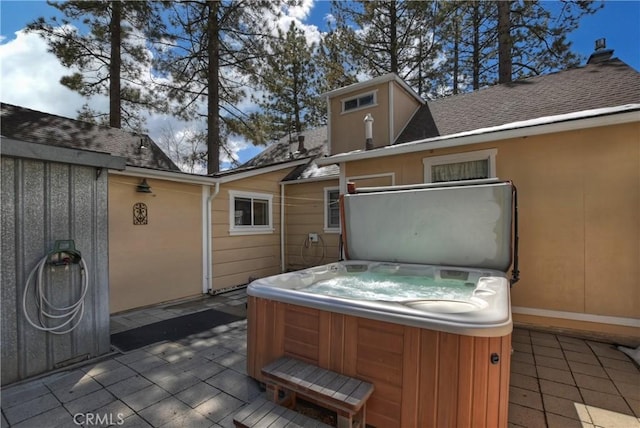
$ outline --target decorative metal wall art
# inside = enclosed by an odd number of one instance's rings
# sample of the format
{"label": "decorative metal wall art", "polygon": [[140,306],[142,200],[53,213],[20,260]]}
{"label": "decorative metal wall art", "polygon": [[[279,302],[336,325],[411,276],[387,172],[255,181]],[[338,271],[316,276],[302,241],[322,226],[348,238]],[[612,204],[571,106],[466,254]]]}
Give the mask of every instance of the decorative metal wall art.
{"label": "decorative metal wall art", "polygon": [[148,213],[147,204],[140,202],[134,204],[133,209],[133,225],[148,225]]}

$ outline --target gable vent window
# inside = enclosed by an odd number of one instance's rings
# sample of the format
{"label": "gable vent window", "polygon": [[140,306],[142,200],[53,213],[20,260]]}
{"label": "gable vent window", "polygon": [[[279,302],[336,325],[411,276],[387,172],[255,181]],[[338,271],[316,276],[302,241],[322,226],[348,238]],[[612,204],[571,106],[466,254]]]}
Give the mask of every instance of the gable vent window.
{"label": "gable vent window", "polygon": [[424,179],[426,183],[480,179],[495,178],[496,176],[495,158],[497,153],[497,149],[489,149],[480,151],[441,156],[428,157],[423,159],[424,171]]}
{"label": "gable vent window", "polygon": [[376,105],[376,91],[368,93],[359,95],[355,97],[344,99],[342,101],[342,113],[357,110],[362,108],[371,106]]}

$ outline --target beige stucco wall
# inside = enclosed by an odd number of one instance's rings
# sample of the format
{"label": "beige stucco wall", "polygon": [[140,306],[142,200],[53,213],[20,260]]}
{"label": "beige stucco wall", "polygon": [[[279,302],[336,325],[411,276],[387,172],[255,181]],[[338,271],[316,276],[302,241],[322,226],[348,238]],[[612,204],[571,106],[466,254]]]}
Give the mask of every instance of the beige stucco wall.
{"label": "beige stucco wall", "polygon": [[[416,111],[420,105],[416,99],[408,93],[395,81],[390,81],[330,98],[331,148],[331,155],[365,148],[365,136],[364,117],[369,113],[374,117],[373,130],[373,139],[374,147],[382,147],[388,145],[397,138]],[[342,108],[342,100],[365,94],[376,90],[377,104],[373,106],[343,113]],[[390,123],[390,114],[393,118]],[[392,127],[388,126],[392,122]]]}
{"label": "beige stucco wall", "polygon": [[[346,176],[388,172],[395,172],[396,184],[410,184],[423,182],[424,177],[422,159],[426,157],[493,148],[497,149],[496,168],[498,178],[512,180],[518,188],[520,220],[520,261],[521,279],[512,290],[512,306],[640,320],[640,124],[636,123],[507,140],[491,143],[422,152],[346,163]],[[592,323],[514,314],[514,319],[559,327],[590,329]],[[628,335],[632,332],[639,336],[638,329],[612,325],[598,329]]]}
{"label": "beige stucco wall", "polygon": [[393,134],[392,141],[395,141],[400,134],[420,107],[420,103],[413,96],[408,93],[396,82],[391,82],[393,89]]}
{"label": "beige stucco wall", "polygon": [[[222,184],[219,193],[212,202],[213,242],[213,290],[216,291],[246,284],[253,279],[281,273],[280,232],[280,181],[289,173],[290,169],[263,174],[253,177]],[[233,236],[230,233],[229,208],[229,190],[269,194],[273,195],[272,204],[272,212],[273,232],[265,234],[237,235]]]}
{"label": "beige stucco wall", "polygon": [[[286,202],[285,209],[285,261],[287,269],[294,270],[326,263],[334,262],[339,259],[339,233],[325,231],[324,225],[326,208],[324,198],[324,188],[338,188],[338,179],[331,180],[294,184],[286,184],[285,189]],[[307,243],[308,233],[317,233],[321,239],[318,243]]]}
{"label": "beige stucco wall", "polygon": [[[136,187],[142,179],[118,175],[109,175],[109,251],[110,313],[201,294],[202,289],[202,186],[152,179],[147,180],[153,192],[149,194],[136,192]],[[138,202],[146,203],[148,210],[148,225],[133,225],[133,205]]]}
{"label": "beige stucco wall", "polygon": [[[374,117],[373,134],[374,147],[380,147],[389,144],[389,95],[388,82],[334,97],[330,100],[331,116],[329,120],[331,124],[330,130],[331,154],[341,153],[349,151],[365,148],[365,138],[364,117],[369,113]],[[373,106],[343,113],[341,100],[376,90],[377,104]]]}

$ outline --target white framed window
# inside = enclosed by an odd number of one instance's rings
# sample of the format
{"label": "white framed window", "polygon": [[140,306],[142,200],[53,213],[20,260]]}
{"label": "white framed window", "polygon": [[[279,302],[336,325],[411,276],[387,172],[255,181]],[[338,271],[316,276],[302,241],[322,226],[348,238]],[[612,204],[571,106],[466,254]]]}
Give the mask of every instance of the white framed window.
{"label": "white framed window", "polygon": [[324,190],[324,231],[327,233],[340,233],[340,220],[339,199],[340,193],[338,187],[326,187]]}
{"label": "white framed window", "polygon": [[457,154],[429,157],[423,159],[424,171],[424,179],[425,183],[430,183],[488,178],[496,178],[496,161],[497,149],[488,149],[484,150]]}
{"label": "white framed window", "polygon": [[367,107],[374,106],[377,104],[377,90],[357,95],[352,97],[341,99],[342,107],[342,113],[354,111]]}
{"label": "white framed window", "polygon": [[257,234],[273,233],[273,210],[272,203],[273,195],[268,194],[234,191],[229,191],[229,215],[230,235]]}

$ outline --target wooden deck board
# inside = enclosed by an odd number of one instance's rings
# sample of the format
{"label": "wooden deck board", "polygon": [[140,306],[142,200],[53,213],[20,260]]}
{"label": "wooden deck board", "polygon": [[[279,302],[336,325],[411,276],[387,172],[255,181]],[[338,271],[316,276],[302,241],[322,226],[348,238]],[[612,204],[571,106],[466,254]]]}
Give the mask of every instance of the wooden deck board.
{"label": "wooden deck board", "polygon": [[259,398],[238,411],[234,417],[234,424],[238,427],[263,428],[328,428],[329,426],[320,421],[281,406],[262,398]]}
{"label": "wooden deck board", "polygon": [[234,419],[240,422],[244,421],[246,419],[255,412],[263,405],[266,400],[257,400],[243,407],[235,414]]}
{"label": "wooden deck board", "polygon": [[339,373],[321,368],[290,357],[282,357],[262,368],[262,375],[270,382],[280,385],[284,388],[307,396],[331,408],[352,414],[360,410],[373,391],[373,385],[367,382],[346,376]]}
{"label": "wooden deck board", "polygon": [[261,400],[257,403],[259,404],[253,411],[241,420],[237,420],[243,425],[241,426],[254,427],[273,407],[272,403],[265,400]]}
{"label": "wooden deck board", "polygon": [[349,380],[339,389],[333,394],[333,397],[338,400],[344,400],[353,393],[360,383],[358,379],[353,378],[349,378]]}

